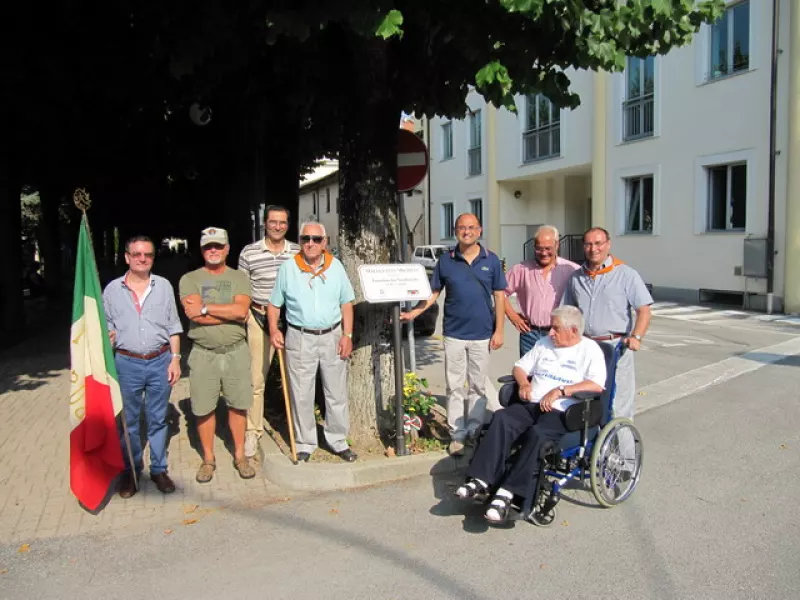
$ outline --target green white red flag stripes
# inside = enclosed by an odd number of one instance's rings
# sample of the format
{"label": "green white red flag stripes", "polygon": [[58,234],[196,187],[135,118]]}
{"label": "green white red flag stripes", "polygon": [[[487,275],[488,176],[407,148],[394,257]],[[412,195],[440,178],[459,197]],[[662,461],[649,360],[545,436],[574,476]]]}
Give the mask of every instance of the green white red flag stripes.
{"label": "green white red flag stripes", "polygon": [[104,499],[113,480],[124,468],[116,417],[122,409],[122,400],[104,313],[102,294],[85,213],[81,223],[76,259],[71,335],[70,444],[70,484],[72,492],[88,510],[95,510]]}

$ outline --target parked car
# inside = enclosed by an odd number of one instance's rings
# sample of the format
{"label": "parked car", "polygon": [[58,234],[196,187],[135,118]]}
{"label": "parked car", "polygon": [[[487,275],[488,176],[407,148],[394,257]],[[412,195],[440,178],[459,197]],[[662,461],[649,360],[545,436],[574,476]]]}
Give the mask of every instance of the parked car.
{"label": "parked car", "polygon": [[[414,333],[415,337],[426,337],[434,334],[439,314],[439,303],[434,303],[431,307],[420,315],[413,321],[414,325]],[[404,322],[402,328],[402,334],[405,340],[407,336],[407,323]]]}
{"label": "parked car", "polygon": [[426,269],[431,270],[433,269],[440,256],[449,251],[450,247],[446,245],[425,245],[421,246],[417,246],[414,251],[411,262],[422,264]]}

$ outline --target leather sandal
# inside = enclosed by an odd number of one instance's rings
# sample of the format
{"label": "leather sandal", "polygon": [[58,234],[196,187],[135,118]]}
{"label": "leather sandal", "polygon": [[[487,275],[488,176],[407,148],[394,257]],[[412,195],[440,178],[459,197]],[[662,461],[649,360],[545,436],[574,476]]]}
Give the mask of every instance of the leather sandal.
{"label": "leather sandal", "polygon": [[196,475],[196,481],[199,483],[207,483],[211,481],[214,475],[216,469],[216,465],[215,461],[204,461],[201,465]]}
{"label": "leather sandal", "polygon": [[234,460],[234,466],[237,471],[242,479],[249,479],[254,477],[256,473],[255,469],[251,464],[248,458],[243,458]]}

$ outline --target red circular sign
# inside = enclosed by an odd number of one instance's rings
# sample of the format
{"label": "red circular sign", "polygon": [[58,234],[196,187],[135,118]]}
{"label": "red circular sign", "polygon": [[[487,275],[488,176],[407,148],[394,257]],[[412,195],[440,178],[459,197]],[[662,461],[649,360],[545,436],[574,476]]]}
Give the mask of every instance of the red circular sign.
{"label": "red circular sign", "polygon": [[413,133],[407,130],[400,129],[398,135],[397,182],[397,192],[405,192],[413,189],[424,179],[428,169],[428,150],[424,142]]}

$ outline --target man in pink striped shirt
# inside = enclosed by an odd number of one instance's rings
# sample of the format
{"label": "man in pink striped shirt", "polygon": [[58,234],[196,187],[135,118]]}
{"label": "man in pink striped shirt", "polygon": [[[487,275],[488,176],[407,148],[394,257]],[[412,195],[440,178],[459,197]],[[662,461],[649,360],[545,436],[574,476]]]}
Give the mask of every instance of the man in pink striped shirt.
{"label": "man in pink striped shirt", "polygon": [[505,313],[520,333],[519,345],[521,357],[531,349],[539,339],[548,335],[550,328],[551,312],[559,305],[567,282],[574,271],[580,268],[578,264],[558,256],[559,240],[559,232],[555,226],[545,225],[538,229],[534,238],[534,260],[523,262],[512,267],[506,276],[508,286],[505,291],[508,296],[516,293],[520,312],[516,313],[510,302],[505,302]]}

